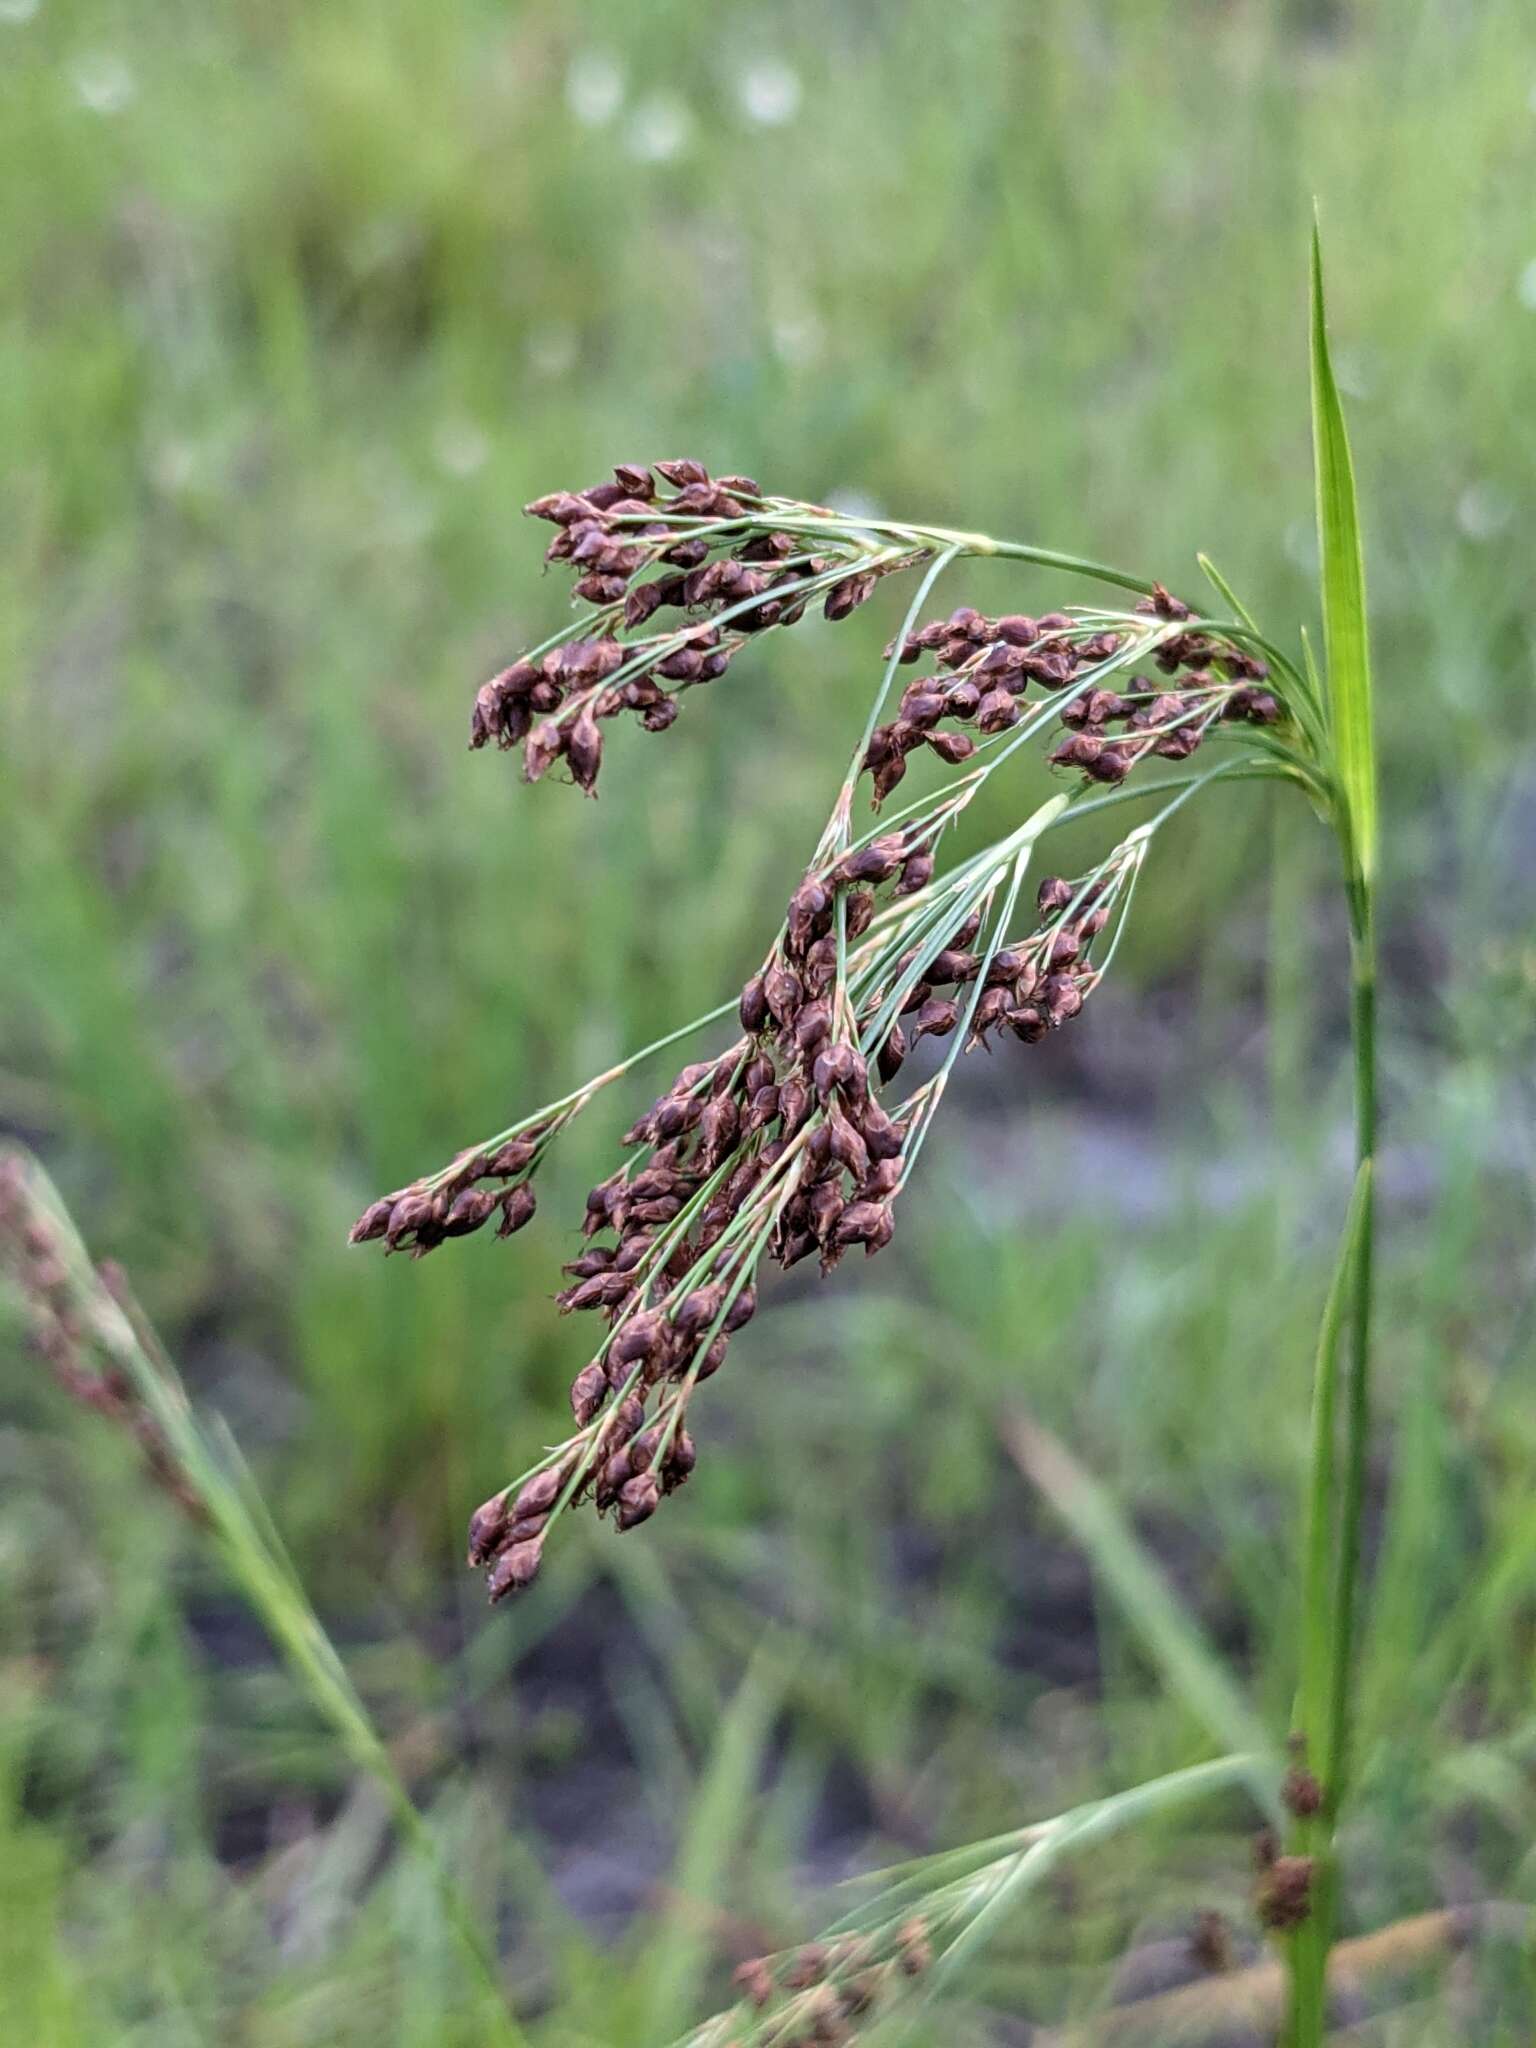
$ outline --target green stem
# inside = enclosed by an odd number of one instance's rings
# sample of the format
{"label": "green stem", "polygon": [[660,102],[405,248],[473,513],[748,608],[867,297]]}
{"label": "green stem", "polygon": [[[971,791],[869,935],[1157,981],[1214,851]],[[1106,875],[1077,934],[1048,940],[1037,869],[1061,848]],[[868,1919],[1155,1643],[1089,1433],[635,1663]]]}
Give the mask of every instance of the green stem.
{"label": "green stem", "polygon": [[1336,1601],[1335,1648],[1329,1723],[1327,1808],[1331,1824],[1341,1805],[1349,1771],[1359,1569],[1370,1414],[1370,1346],[1374,1252],[1374,1197],[1372,1180],[1377,1134],[1375,1013],[1376,987],[1374,924],[1370,884],[1358,881],[1353,893],[1351,1028],[1354,1054],[1357,1169],[1365,1174],[1349,1329],[1349,1366],[1345,1418],[1346,1446]]}
{"label": "green stem", "polygon": [[[1336,1834],[1350,1784],[1356,1677],[1359,1659],[1359,1586],[1371,1412],[1370,1357],[1374,1253],[1374,1169],[1377,1137],[1374,920],[1371,884],[1356,872],[1349,879],[1351,918],[1351,1027],[1354,1067],[1357,1178],[1338,1268],[1323,1319],[1315,1381],[1313,1462],[1303,1558],[1302,1650],[1297,1723],[1308,1742],[1307,1761],[1322,1785],[1319,1813],[1296,1821],[1291,1847],[1315,1860],[1312,1911],[1291,1941],[1287,2048],[1320,2048],[1325,2036],[1328,1957],[1336,1931],[1338,1892]],[[1338,1358],[1341,1337],[1348,1357],[1343,1397],[1343,1453],[1335,1513]]]}
{"label": "green stem", "polygon": [[106,1288],[58,1192],[39,1165],[19,1149],[8,1155],[19,1160],[30,1206],[45,1222],[70,1279],[73,1308],[91,1344],[126,1376],[159,1432],[177,1472],[200,1503],[227,1570],[291,1667],[317,1713],[331,1725],[351,1762],[374,1777],[405,1841],[435,1886],[443,1911],[479,1984],[485,2040],[504,2048],[526,2048],[527,2038],[506,1999],[496,1959],[482,1932],[467,1895],[403,1779],[331,1640],[316,1615],[248,1474],[221,1455],[195,1415],[176,1368],[124,1284],[116,1293]]}

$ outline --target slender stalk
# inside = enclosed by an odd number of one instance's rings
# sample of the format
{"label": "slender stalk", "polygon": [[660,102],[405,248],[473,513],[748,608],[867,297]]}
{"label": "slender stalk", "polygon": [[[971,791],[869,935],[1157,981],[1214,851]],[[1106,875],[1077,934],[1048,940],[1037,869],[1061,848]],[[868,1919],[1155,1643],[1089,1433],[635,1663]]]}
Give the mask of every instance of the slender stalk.
{"label": "slender stalk", "polygon": [[[1316,1863],[1311,1912],[1291,1941],[1287,2048],[1320,2048],[1325,2037],[1328,1957],[1335,1938],[1338,1898],[1336,1831],[1350,1786],[1355,1685],[1359,1659],[1360,1572],[1371,1414],[1371,1340],[1374,1252],[1374,1177],[1377,1136],[1376,976],[1372,885],[1357,869],[1348,879],[1351,914],[1351,1031],[1354,1067],[1356,1183],[1339,1266],[1324,1316],[1316,1375],[1312,1479],[1304,1544],[1301,1672],[1297,1715],[1323,1795],[1319,1811],[1296,1822],[1292,1848]],[[1342,1408],[1342,1459],[1336,1464],[1338,1409],[1337,1363],[1341,1336],[1347,1352]]]}
{"label": "slender stalk", "polygon": [[110,1290],[98,1273],[62,1199],[39,1164],[19,1148],[6,1148],[0,1162],[30,1221],[40,1227],[66,1275],[72,1314],[89,1346],[130,1382],[189,1497],[193,1498],[233,1580],[289,1664],[314,1709],[331,1726],[352,1763],[375,1778],[403,1838],[435,1887],[443,1913],[477,1982],[483,2038],[504,2048],[526,2048],[526,2037],[507,2002],[496,1959],[438,1840],[404,1783],[389,1750],[306,1594],[247,1472],[221,1453],[195,1413],[173,1362],[121,1277]]}
{"label": "slender stalk", "polygon": [[1375,1011],[1376,981],[1372,887],[1363,877],[1353,889],[1351,1024],[1354,1057],[1357,1172],[1363,1173],[1362,1206],[1349,1329],[1349,1369],[1345,1413],[1345,1455],[1335,1618],[1335,1643],[1328,1743],[1329,1770],[1325,1811],[1332,1822],[1342,1800],[1350,1765],[1353,1669],[1356,1651],[1358,1584],[1370,1414],[1370,1352],[1374,1251],[1374,1168],[1377,1132]]}
{"label": "slender stalk", "polygon": [[[1338,1822],[1349,1789],[1359,1638],[1360,1574],[1370,1420],[1375,1156],[1377,1137],[1374,900],[1378,814],[1373,698],[1363,550],[1352,458],[1328,343],[1320,240],[1314,228],[1311,273],[1311,350],[1314,465],[1325,655],[1324,686],[1319,695],[1335,826],[1343,858],[1351,931],[1351,1032],[1354,1066],[1356,1192],[1336,1290],[1347,1290],[1347,1373],[1343,1389],[1342,1458],[1335,1468],[1336,1356],[1344,1292],[1331,1296],[1319,1352],[1312,1513],[1303,1537],[1302,1732],[1317,1785],[1296,1806],[1295,1848],[1313,1861],[1308,1913],[1289,1943],[1290,2001],[1286,2032],[1287,2048],[1320,2048],[1325,2031],[1328,1956],[1334,1937],[1339,1887],[1336,1846]],[[1330,1551],[1332,1583],[1323,1584]],[[1309,677],[1315,670],[1304,638]]]}

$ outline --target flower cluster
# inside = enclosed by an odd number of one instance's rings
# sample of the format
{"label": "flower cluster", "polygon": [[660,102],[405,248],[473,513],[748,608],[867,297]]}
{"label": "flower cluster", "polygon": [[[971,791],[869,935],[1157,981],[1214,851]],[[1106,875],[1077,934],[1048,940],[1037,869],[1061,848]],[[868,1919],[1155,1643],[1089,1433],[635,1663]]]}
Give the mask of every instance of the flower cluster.
{"label": "flower cluster", "polygon": [[751,1958],[735,1972],[735,1983],[751,2013],[748,2036],[732,2033],[723,2040],[720,2048],[740,2048],[746,2038],[770,2048],[842,2048],[856,2040],[860,2022],[868,2020],[932,1967],[933,1949],[927,1924],[921,1916],[911,1915],[889,1930],[808,1943],[777,1958]]}
{"label": "flower cluster", "polygon": [[[931,621],[886,650],[904,665],[932,657],[937,667],[906,685],[895,717],[874,731],[864,757],[877,807],[904,778],[908,757],[925,746],[953,766],[971,760],[979,743],[965,727],[986,738],[1005,733],[1025,719],[1031,686],[1056,701],[1058,721],[1069,730],[1048,757],[1057,766],[1080,768],[1094,783],[1118,784],[1145,754],[1185,761],[1220,720],[1272,726],[1283,716],[1278,699],[1265,687],[1268,666],[1230,638],[1205,630],[1160,633],[1149,645],[1155,665],[1170,676],[1187,671],[1176,685],[1161,687],[1144,676],[1130,676],[1123,691],[1092,684],[1091,676],[1131,644],[1127,635],[1061,612],[990,617],[964,605],[944,619]],[[1164,627],[1190,617],[1188,608],[1159,587],[1136,610]],[[1090,686],[1070,694],[1078,680]]]}
{"label": "flower cluster", "polygon": [[[136,1443],[150,1476],[185,1515],[199,1524],[207,1521],[206,1508],[172,1451],[158,1423],[142,1403],[128,1374],[114,1363],[97,1364],[90,1291],[71,1270],[68,1249],[50,1213],[34,1193],[23,1157],[9,1152],[0,1159],[0,1271],[13,1283],[28,1319],[30,1342],[71,1398],[121,1427]],[[105,1266],[92,1280],[115,1296],[122,1276]]]}
{"label": "flower cluster", "polygon": [[[1134,765],[1149,753],[1180,762],[1193,756],[1212,727],[1222,722],[1272,727],[1283,715],[1279,699],[1267,688],[1268,664],[1231,640],[1202,630],[1168,635],[1156,647],[1153,658],[1160,670],[1178,681],[1162,688],[1146,676],[1133,675],[1124,691],[1094,687],[1073,698],[1059,713],[1068,732],[1049,756],[1054,765],[1079,768],[1094,782],[1113,784],[1123,781]],[[1137,610],[1166,621],[1189,619],[1189,608],[1159,587]]]}
{"label": "flower cluster", "polygon": [[[630,1156],[587,1195],[580,1252],[566,1263],[560,1310],[598,1316],[604,1332],[570,1388],[575,1431],[474,1513],[468,1550],[496,1600],[531,1583],[559,1515],[586,1502],[627,1530],[648,1519],[695,1469],[690,1403],[756,1309],[759,1269],[816,1257],[825,1273],[858,1246],[872,1256],[893,1238],[893,1209],[959,1053],[1008,1037],[1032,1045],[1079,1014],[1108,964],[1101,942],[1148,845],[1147,823],[1085,874],[1040,884],[1031,929],[1009,931],[1036,835],[1071,799],[1061,794],[1009,837],[941,875],[939,840],[1002,760],[1035,736],[1062,732],[1050,759],[1114,785],[1144,756],[1185,760],[1216,724],[1277,725],[1284,709],[1238,629],[1199,619],[1158,585],[1135,610],[986,615],[968,606],[919,625],[922,596],[955,553],[988,551],[969,537],[882,521],[861,525],[804,502],[766,496],[753,480],[679,461],[617,467],[610,482],[537,500],[526,509],[555,528],[547,559],[571,564],[589,612],[481,688],[470,743],[521,748],[531,780],[563,758],[578,786],[592,790],[602,761],[601,722],[629,709],[652,731],[672,723],[681,691],[719,678],[749,637],[799,619],[812,601],[838,619],[864,600],[882,575],[927,561],[930,575],[895,642],[868,731],[770,952],[739,994],[740,1037],[716,1056],[685,1066],[624,1137]],[[491,1223],[508,1236],[534,1215],[533,1176],[552,1140],[630,1060],[427,1177],[372,1203],[351,1234],[417,1255]],[[909,803],[889,827],[853,839],[850,806],[861,775],[870,776],[877,809],[921,747],[958,766],[993,740],[987,759],[943,794]],[[895,1087],[914,1046],[941,1041],[938,1066],[901,1097]],[[878,723],[898,668],[922,661],[927,672],[905,686],[894,715]]]}
{"label": "flower cluster", "polygon": [[864,758],[878,806],[904,778],[908,756],[925,746],[951,766],[970,760],[978,744],[968,731],[952,729],[973,726],[983,737],[999,734],[1018,724],[1025,714],[1024,698],[1032,683],[1046,693],[1061,691],[1083,669],[1110,659],[1120,644],[1116,634],[1088,629],[1060,611],[1033,618],[1019,613],[992,619],[965,605],[946,618],[926,624],[886,651],[906,665],[934,656],[938,669],[906,685],[895,719],[875,729]]}
{"label": "flower cluster", "polygon": [[[892,1205],[908,1169],[909,1141],[936,1100],[931,1082],[891,1108],[881,1098],[917,1042],[967,1031],[970,1046],[1003,1029],[1029,1044],[1077,1014],[1099,975],[1090,958],[1126,871],[1124,862],[1076,883],[1054,876],[1039,887],[1036,929],[1017,941],[980,946],[989,888],[934,919],[932,819],[886,833],[812,868],[791,897],[779,939],[738,1000],[742,1036],[716,1057],[686,1065],[623,1137],[633,1156],[588,1193],[582,1225],[585,1248],[566,1265],[560,1309],[602,1316],[607,1332],[570,1388],[577,1433],[471,1518],[469,1560],[486,1569],[493,1601],[528,1585],[538,1570],[550,1524],[566,1507],[588,1501],[626,1530],[645,1520],[693,1471],[696,1453],[686,1425],[694,1388],[721,1368],[732,1336],[755,1314],[757,1269],[766,1256],[786,1269],[815,1254],[825,1273],[858,1245],[871,1257],[893,1237]],[[441,1174],[372,1204],[352,1233],[419,1253],[501,1215],[500,1235],[533,1212],[527,1174],[584,1097],[513,1137],[466,1153]]]}
{"label": "flower cluster", "polygon": [[1253,1850],[1256,1874],[1255,1909],[1260,1924],[1274,1932],[1291,1932],[1305,1922],[1312,1912],[1316,1863],[1309,1855],[1281,1854],[1272,1831],[1265,1829],[1256,1839]]}
{"label": "flower cluster", "polygon": [[467,1149],[442,1171],[373,1201],[353,1226],[348,1241],[355,1244],[382,1238],[386,1253],[408,1248],[413,1257],[421,1257],[449,1238],[471,1234],[496,1216],[498,1237],[506,1238],[524,1227],[533,1217],[537,1204],[531,1177],[546,1149],[568,1116],[545,1117],[489,1146]]}
{"label": "flower cluster", "polygon": [[[631,710],[647,732],[664,731],[677,716],[679,691],[719,679],[747,640],[773,626],[793,624],[818,599],[829,620],[845,617],[868,597],[880,577],[911,559],[910,551],[876,547],[867,538],[831,537],[823,543],[797,527],[833,519],[823,508],[763,497],[757,482],[738,475],[712,479],[701,463],[685,460],[617,465],[612,479],[578,492],[558,491],[529,503],[525,511],[556,526],[545,560],[576,568],[575,594],[596,609],[549,645],[511,664],[480,688],[472,712],[470,746],[522,747],[526,777],[535,781],[563,758],[576,785],[592,794],[603,757],[601,722]],[[671,627],[644,631],[650,622],[669,610],[681,616]]]}

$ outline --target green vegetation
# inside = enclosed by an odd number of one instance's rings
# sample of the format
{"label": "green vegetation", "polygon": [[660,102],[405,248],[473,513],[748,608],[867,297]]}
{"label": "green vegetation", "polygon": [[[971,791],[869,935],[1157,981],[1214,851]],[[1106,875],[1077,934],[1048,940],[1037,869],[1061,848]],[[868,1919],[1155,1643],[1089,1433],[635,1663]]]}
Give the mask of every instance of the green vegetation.
{"label": "green vegetation", "polygon": [[[558,1432],[585,1334],[554,1317],[547,1277],[630,1100],[573,1131],[529,1231],[410,1269],[344,1251],[361,1204],[739,985],[826,812],[900,602],[765,645],[663,740],[617,732],[598,806],[454,749],[474,686],[560,606],[517,522],[522,500],[623,457],[689,452],[787,489],[1142,564],[1194,598],[1203,544],[1258,617],[1317,629],[1301,261],[1313,192],[1329,232],[1331,333],[1367,511],[1381,787],[1376,1450],[1359,1471],[1368,1595],[1337,1913],[1348,1937],[1457,1901],[1528,1902],[1533,1809],[1530,1051],[1536,1035],[1529,769],[1536,36],[1518,8],[1116,8],[826,9],[170,8],[0,7],[0,502],[1,1114],[43,1151],[94,1249],[122,1259],[203,1405],[227,1417],[346,1664],[541,2041],[661,2043],[723,2000],[729,1964],[831,1920],[830,1876],[1066,1815],[1231,1748],[1226,1702],[1286,1725],[1301,1627],[1289,1574],[1309,1453],[1308,1373],[1349,1191],[1348,944],[1323,835],[1300,804],[1216,791],[1150,859],[1116,977],[1064,1056],[963,1066],[888,1257],[827,1287],[772,1290],[720,1383],[698,1479],[643,1539],[573,1529],[526,1600],[488,1620],[458,1566],[464,1510]],[[493,2038],[431,1867],[399,1853],[387,1806],[118,1441],[68,1404],[7,1329],[0,1365],[0,2033],[38,2043],[465,2044]],[[1126,1951],[1220,1906],[1244,1934],[1252,1796],[1234,1789],[1075,1854],[975,1954],[933,2040],[1007,2039],[1000,2016],[1091,2014]],[[1528,2040],[1518,1942],[1413,1969],[1383,2041]],[[978,604],[1051,602],[1052,579],[1004,563],[967,569]],[[978,845],[1046,794],[1045,779],[977,800]]]}

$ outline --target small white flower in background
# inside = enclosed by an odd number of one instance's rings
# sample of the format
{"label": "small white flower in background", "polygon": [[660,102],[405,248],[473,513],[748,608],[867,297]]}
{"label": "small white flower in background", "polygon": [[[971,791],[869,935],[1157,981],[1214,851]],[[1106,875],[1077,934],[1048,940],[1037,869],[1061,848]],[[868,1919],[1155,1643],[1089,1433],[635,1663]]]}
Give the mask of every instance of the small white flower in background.
{"label": "small white flower in background", "polygon": [[803,89],[799,73],[780,59],[764,58],[748,65],[737,78],[737,96],[743,112],[752,121],[763,126],[780,126],[792,121],[800,107]]}
{"label": "small white flower in background", "polygon": [[623,102],[625,86],[623,72],[611,57],[599,50],[579,53],[572,61],[566,74],[565,93],[567,104],[573,116],[585,125],[596,128],[607,125],[617,114]]}
{"label": "small white flower in background", "polygon": [[34,18],[39,8],[39,0],[0,0],[0,23],[20,25]]}
{"label": "small white flower in background", "polygon": [[171,438],[156,444],[148,451],[145,464],[155,486],[168,495],[176,495],[194,488],[202,479],[201,473],[206,466],[201,459],[202,452],[193,441],[182,438]]}
{"label": "small white flower in background", "polygon": [[1457,526],[1471,540],[1486,540],[1494,537],[1509,525],[1514,515],[1514,506],[1509,494],[1496,484],[1480,483],[1470,486],[1462,492],[1456,507]]}
{"label": "small white flower in background", "polygon": [[1316,575],[1319,565],[1318,541],[1314,524],[1309,519],[1298,518],[1291,521],[1285,529],[1284,544],[1286,554],[1295,565],[1308,575]]}
{"label": "small white flower in background", "polygon": [[432,446],[434,457],[440,469],[449,475],[462,478],[470,476],[484,466],[490,455],[490,445],[487,435],[473,420],[461,416],[442,421],[434,434]]}
{"label": "small white flower in background", "polygon": [[640,162],[662,162],[676,157],[686,149],[692,133],[693,119],[686,105],[672,94],[654,94],[635,107],[627,126],[625,140],[630,155]]}
{"label": "small white flower in background", "polygon": [[135,97],[136,85],[131,69],[121,57],[109,52],[96,52],[79,57],[70,68],[70,76],[77,98],[84,107],[97,114],[108,115],[122,111]]}
{"label": "small white flower in background", "polygon": [[1524,267],[1517,284],[1517,295],[1522,305],[1529,310],[1536,311],[1536,260],[1532,260]]}
{"label": "small white flower in background", "polygon": [[781,314],[772,321],[771,330],[773,346],[780,360],[791,369],[810,368],[821,357],[825,331],[818,316],[808,308]]}
{"label": "small white flower in background", "polygon": [[529,370],[540,377],[556,378],[566,374],[574,367],[578,356],[579,338],[576,329],[568,323],[549,323],[534,329],[528,336],[525,345],[525,355]]}
{"label": "small white flower in background", "polygon": [[1368,351],[1360,349],[1342,349],[1334,352],[1335,380],[1341,392],[1346,396],[1361,401],[1369,400],[1373,394],[1376,382],[1375,365]]}

